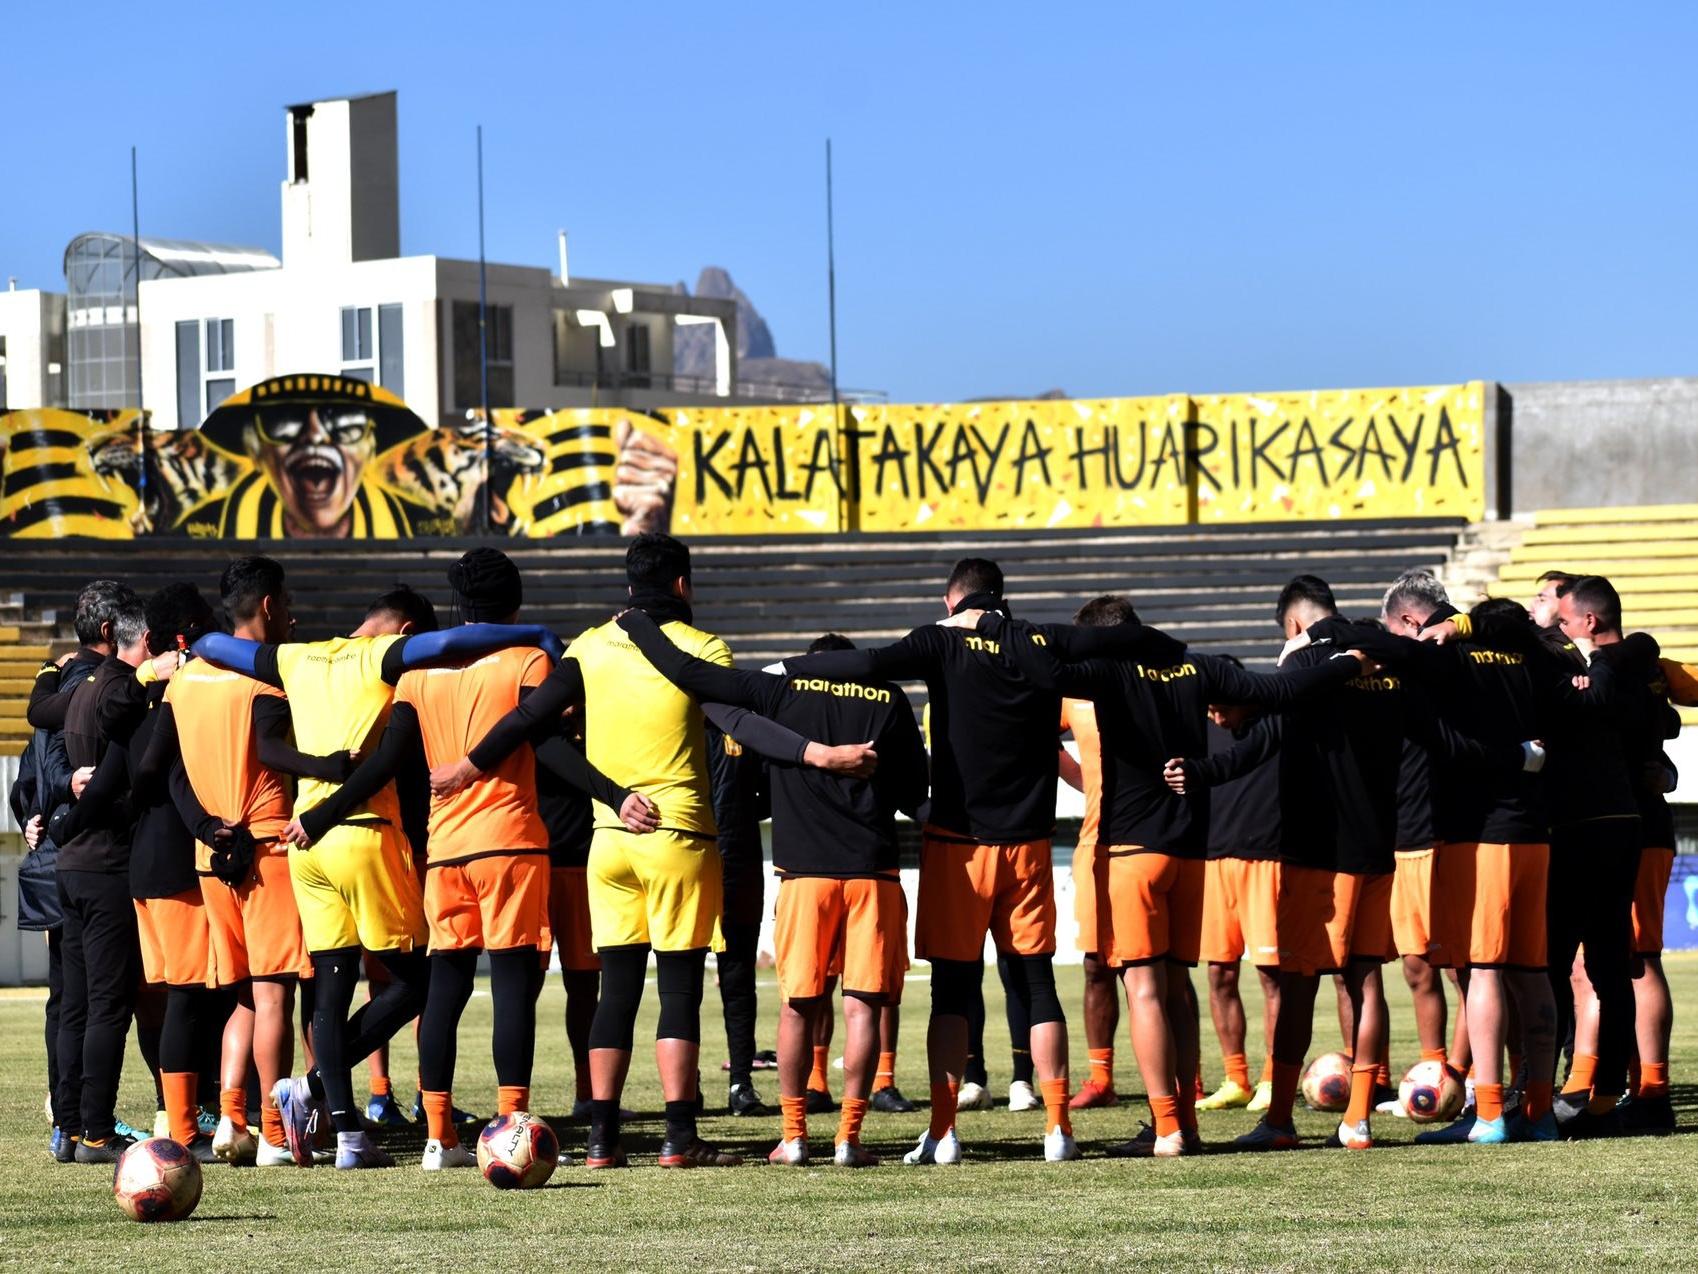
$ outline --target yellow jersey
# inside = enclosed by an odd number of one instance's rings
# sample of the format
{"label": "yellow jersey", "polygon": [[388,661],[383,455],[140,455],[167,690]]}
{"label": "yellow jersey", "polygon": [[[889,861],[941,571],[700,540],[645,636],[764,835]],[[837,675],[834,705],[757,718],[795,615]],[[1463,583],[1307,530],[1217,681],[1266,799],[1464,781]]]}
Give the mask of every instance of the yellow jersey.
{"label": "yellow jersey", "polygon": [[[642,794],[657,806],[662,828],[710,836],[717,835],[703,717],[693,699],[658,672],[617,624],[611,621],[580,634],[565,653],[580,665],[585,689],[585,742],[589,762],[625,787]],[[731,667],[730,649],[719,638],[676,620],[663,624],[662,631],[684,652],[725,667]],[[617,813],[596,802],[596,827],[621,828]]]}
{"label": "yellow jersey", "polygon": [[[341,637],[314,643],[284,644],[277,647],[277,665],[289,701],[297,749],[309,755],[327,755],[355,748],[368,753],[388,721],[394,690],[382,677],[384,656],[401,635]],[[392,782],[350,817],[375,816],[400,826],[399,802]],[[316,806],[335,792],[341,785],[303,777],[299,781],[295,807],[296,812]]]}

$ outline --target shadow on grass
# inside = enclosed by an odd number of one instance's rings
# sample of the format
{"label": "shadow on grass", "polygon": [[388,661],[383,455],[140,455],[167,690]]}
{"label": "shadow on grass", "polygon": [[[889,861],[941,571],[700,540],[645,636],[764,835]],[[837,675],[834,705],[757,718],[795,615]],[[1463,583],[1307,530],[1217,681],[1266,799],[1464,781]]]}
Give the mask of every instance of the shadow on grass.
{"label": "shadow on grass", "polygon": [[262,1221],[275,1221],[279,1219],[277,1215],[273,1213],[204,1215],[197,1213],[183,1220],[186,1224],[209,1223],[217,1224]]}

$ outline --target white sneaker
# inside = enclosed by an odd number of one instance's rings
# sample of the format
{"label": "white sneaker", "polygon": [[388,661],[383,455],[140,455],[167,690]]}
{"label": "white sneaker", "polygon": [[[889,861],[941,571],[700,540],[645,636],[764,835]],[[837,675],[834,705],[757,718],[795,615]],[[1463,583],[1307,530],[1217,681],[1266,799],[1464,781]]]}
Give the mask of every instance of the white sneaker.
{"label": "white sneaker", "polygon": [[768,1155],[768,1163],[779,1166],[806,1167],[809,1161],[809,1147],[805,1138],[798,1137],[793,1139],[781,1140]]}
{"label": "white sneaker", "polygon": [[877,1167],[880,1162],[879,1157],[873,1154],[857,1143],[845,1141],[836,1144],[834,1156],[835,1166],[848,1168]]}
{"label": "white sneaker", "polygon": [[262,1137],[257,1142],[254,1163],[259,1167],[297,1166],[295,1158],[287,1146],[273,1146]]}
{"label": "white sneaker", "polygon": [[957,1110],[984,1110],[992,1108],[993,1100],[989,1092],[984,1086],[971,1082],[961,1084],[957,1097]]}
{"label": "white sneaker", "polygon": [[429,1139],[426,1143],[421,1160],[421,1169],[425,1171],[436,1171],[453,1168],[471,1167],[476,1165],[475,1157],[462,1142],[451,1146],[444,1146],[438,1139]]}
{"label": "white sneaker", "polygon": [[1374,1111],[1375,1114],[1407,1119],[1408,1115],[1400,1097],[1376,1104]]}
{"label": "white sneaker", "polygon": [[952,1126],[941,1139],[933,1139],[928,1131],[922,1134],[915,1148],[904,1156],[903,1162],[908,1165],[952,1165],[960,1163],[962,1156],[962,1148],[956,1131]]}
{"label": "white sneaker", "polygon": [[169,1116],[166,1111],[157,1111],[153,1126],[153,1138],[171,1138],[171,1128]]}
{"label": "white sneaker", "polygon": [[1043,1108],[1043,1103],[1030,1084],[1024,1081],[1012,1081],[1008,1090],[1008,1110],[1016,1112],[1027,1111]]}
{"label": "white sneaker", "polygon": [[1046,1162],[1062,1162],[1078,1159],[1081,1153],[1072,1135],[1058,1124],[1045,1135],[1043,1142],[1043,1154]]}
{"label": "white sneaker", "polygon": [[249,1128],[245,1126],[238,1128],[230,1118],[226,1116],[220,1118],[213,1140],[213,1151],[217,1158],[232,1165],[255,1162],[257,1151],[257,1140]]}
{"label": "white sneaker", "polygon": [[1175,1132],[1162,1136],[1157,1136],[1153,1141],[1152,1157],[1180,1157],[1188,1153],[1183,1130],[1176,1130]]}

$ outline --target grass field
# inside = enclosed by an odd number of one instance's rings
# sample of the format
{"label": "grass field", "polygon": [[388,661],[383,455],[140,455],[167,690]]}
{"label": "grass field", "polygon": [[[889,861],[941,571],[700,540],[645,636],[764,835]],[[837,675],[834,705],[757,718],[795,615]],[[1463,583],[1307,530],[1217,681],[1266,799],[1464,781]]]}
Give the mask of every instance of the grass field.
{"label": "grass field", "polygon": [[[1489,1148],[1411,1147],[1411,1126],[1387,1117],[1375,1122],[1382,1144],[1366,1154],[1312,1149],[1272,1156],[1219,1154],[1168,1162],[1105,1160],[1101,1147],[1132,1135],[1148,1113],[1141,1101],[1082,1115],[1076,1125],[1087,1159],[1053,1166],[1038,1161],[1041,1113],[965,1112],[959,1124],[970,1162],[958,1168],[906,1169],[896,1162],[924,1126],[925,1116],[868,1116],[867,1142],[889,1158],[878,1170],[780,1170],[763,1164],[778,1122],[709,1117],[703,1134],[746,1150],[752,1163],[738,1170],[590,1172],[565,1168],[540,1192],[497,1193],[474,1170],[425,1175],[416,1168],[421,1136],[390,1139],[402,1167],[377,1173],[209,1168],[198,1213],[180,1226],[139,1226],[124,1220],[109,1196],[110,1169],[56,1165],[46,1153],[39,992],[0,997],[0,1157],[11,1185],[0,1195],[0,1265],[178,1270],[529,1268],[556,1267],[772,1270],[782,1268],[1055,1268],[1270,1269],[1692,1268],[1698,1261],[1698,1073],[1698,959],[1674,955],[1669,963],[1678,1011],[1673,1073],[1683,1132],[1667,1139]],[[460,1054],[459,1104],[488,1113],[495,1084],[485,1045],[491,1002],[481,994],[469,1008]],[[627,1137],[638,1164],[650,1164],[661,1132],[652,1063],[640,1053],[627,1102],[643,1113]],[[546,1030],[534,1088],[539,1110],[554,1116],[570,1108],[570,1067],[559,1028]],[[927,984],[914,984],[899,1084],[917,1099],[926,1093],[921,1045]],[[152,1093],[132,1048],[119,1113],[138,1125],[151,1121]],[[1008,1079],[1007,1037],[994,975],[987,1052],[999,1097]],[[706,1020],[709,1101],[722,1100],[722,1037],[713,1003]],[[1414,1060],[1406,991],[1394,990],[1394,1070]],[[1251,1125],[1251,1115],[1203,1114],[1203,1136],[1218,1146]],[[1317,1018],[1317,1051],[1336,1044],[1330,996]],[[767,974],[762,987],[763,1041],[771,1042],[775,991]],[[1140,1088],[1123,1044],[1116,1073],[1123,1094]],[[1317,1143],[1331,1127],[1325,1116],[1300,1115],[1300,1129]],[[414,1073],[410,1039],[396,1046],[395,1076]],[[559,1021],[560,991],[551,984],[541,1009],[549,1026]],[[1205,1078],[1219,1080],[1219,1062],[1205,1021]],[[1062,970],[1064,1003],[1078,1004],[1077,970]],[[835,1116],[815,1119],[815,1146],[828,1148]],[[569,1150],[582,1151],[583,1131],[562,1126]],[[776,1105],[776,1080],[760,1075],[765,1096]],[[638,1035],[652,1034],[654,995]]]}

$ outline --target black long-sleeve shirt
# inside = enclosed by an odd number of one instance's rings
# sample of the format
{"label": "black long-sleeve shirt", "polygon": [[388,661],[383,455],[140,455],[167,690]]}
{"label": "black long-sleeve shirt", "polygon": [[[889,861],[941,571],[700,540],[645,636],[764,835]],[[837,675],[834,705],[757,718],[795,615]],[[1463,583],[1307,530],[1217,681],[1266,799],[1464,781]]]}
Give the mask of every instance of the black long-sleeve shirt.
{"label": "black long-sleeve shirt", "polygon": [[927,763],[923,743],[905,695],[889,683],[832,680],[824,677],[728,669],[688,655],[673,644],[647,615],[632,611],[618,621],[641,652],[677,687],[697,697],[740,703],[811,738],[830,744],[873,743],[880,761],[870,782],[777,759],[770,762],[773,866],[783,874],[851,878],[893,873],[899,865],[894,816],[898,809],[912,815],[927,797]]}
{"label": "black long-sleeve shirt", "polygon": [[1208,859],[1233,858],[1255,860],[1278,859],[1281,840],[1278,752],[1281,735],[1281,717],[1277,712],[1257,717],[1230,731],[1211,722],[1207,731],[1208,756],[1186,767],[1189,779],[1200,779],[1210,790],[1207,854]]}

